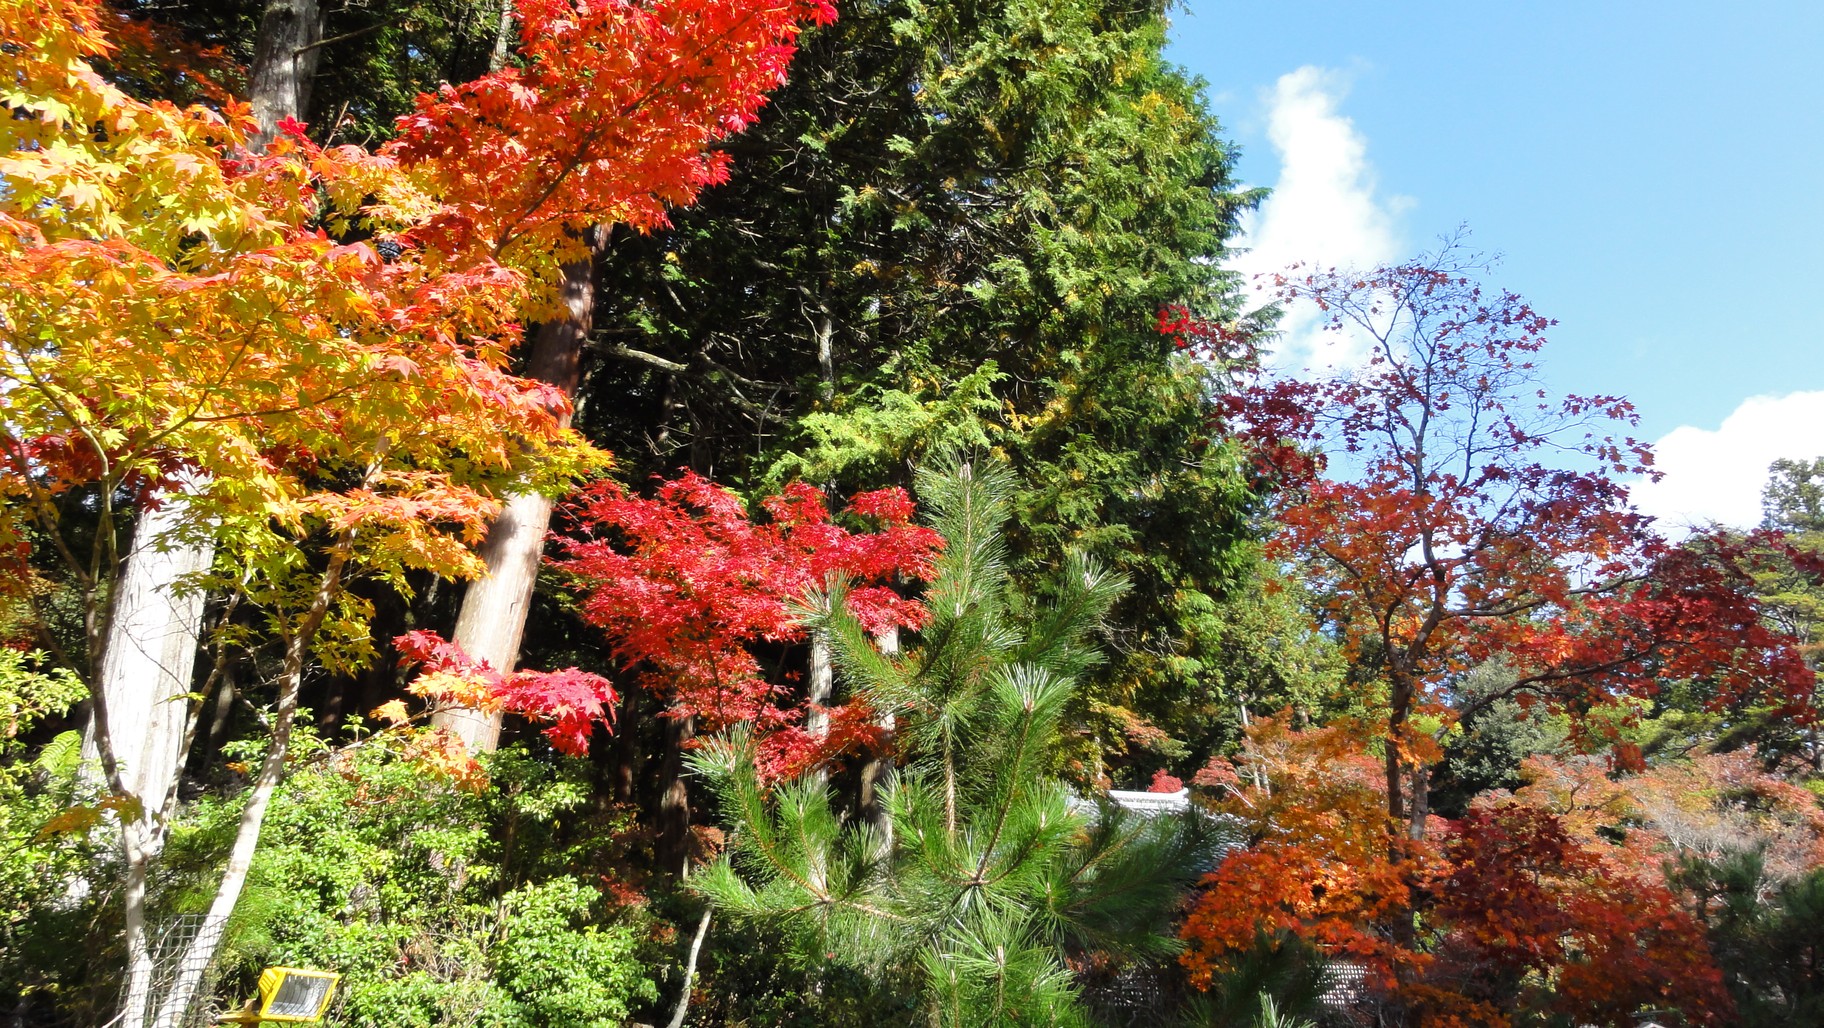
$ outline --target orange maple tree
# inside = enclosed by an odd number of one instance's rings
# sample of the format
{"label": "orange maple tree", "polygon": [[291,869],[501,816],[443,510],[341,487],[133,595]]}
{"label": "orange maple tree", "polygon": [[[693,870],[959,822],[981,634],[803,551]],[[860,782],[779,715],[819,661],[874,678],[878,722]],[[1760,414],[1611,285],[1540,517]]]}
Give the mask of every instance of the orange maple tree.
{"label": "orange maple tree", "polygon": [[[1581,712],[1676,681],[1700,681],[1715,707],[1761,702],[1807,718],[1814,679],[1790,639],[1765,625],[1753,589],[1754,546],[1778,541],[1713,539],[1673,546],[1631,505],[1621,476],[1653,474],[1650,448],[1623,434],[1636,420],[1628,402],[1612,395],[1551,397],[1538,383],[1535,361],[1551,323],[1516,294],[1483,287],[1484,263],[1448,247],[1437,255],[1360,274],[1330,270],[1278,276],[1282,301],[1315,306],[1360,363],[1312,378],[1262,377],[1226,398],[1225,426],[1252,450],[1262,477],[1276,489],[1276,526],[1268,552],[1301,571],[1364,678],[1385,686],[1384,775],[1388,813],[1416,840],[1427,826],[1430,770],[1442,754],[1437,743],[1455,721],[1507,696]],[[1509,686],[1470,698],[1453,688],[1465,671],[1498,658],[1514,672]],[[1164,317],[1161,327],[1198,347],[1232,350],[1231,333]]]}
{"label": "orange maple tree", "polygon": [[1382,776],[1366,746],[1379,742],[1371,729],[1350,721],[1299,733],[1279,719],[1264,719],[1251,727],[1238,757],[1214,759],[1194,780],[1216,812],[1236,823],[1248,840],[1208,875],[1180,933],[1187,944],[1182,959],[1194,987],[1205,988],[1256,948],[1293,936],[1317,945],[1328,959],[1357,964],[1369,972],[1368,985],[1390,1012],[1424,1025],[1507,1026],[1541,1014],[1618,1024],[1639,1009],[1677,1009],[1690,1023],[1726,1023],[1733,1009],[1699,923],[1651,869],[1610,860],[1604,846],[1580,837],[1554,812],[1512,800],[1492,800],[1455,823],[1434,817],[1426,841],[1398,840],[1400,860],[1390,848]]}
{"label": "orange maple tree", "polygon": [[1203,884],[1204,891],[1181,929],[1188,946],[1182,958],[1194,986],[1207,989],[1213,977],[1265,939],[1288,933],[1314,942],[1336,957],[1365,963],[1383,986],[1390,986],[1418,956],[1397,946],[1381,929],[1383,921],[1410,907],[1415,889],[1425,880],[1413,867],[1430,865],[1432,852],[1421,843],[1403,849],[1404,867],[1390,853],[1379,768],[1366,749],[1373,726],[1347,720],[1306,732],[1294,731],[1286,718],[1262,718],[1250,726],[1238,756],[1215,758],[1192,779],[1213,810],[1239,828],[1248,845],[1231,851]]}

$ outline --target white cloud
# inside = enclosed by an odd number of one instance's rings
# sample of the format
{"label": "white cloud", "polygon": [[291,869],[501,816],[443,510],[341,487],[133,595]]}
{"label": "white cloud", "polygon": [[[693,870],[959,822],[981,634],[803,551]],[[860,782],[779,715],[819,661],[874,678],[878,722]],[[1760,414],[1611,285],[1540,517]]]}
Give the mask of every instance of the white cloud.
{"label": "white cloud", "polygon": [[1761,520],[1760,496],[1767,479],[1767,466],[1777,458],[1812,459],[1824,455],[1824,390],[1747,398],[1714,430],[1682,425],[1656,442],[1657,466],[1665,475],[1659,483],[1641,482],[1634,485],[1631,498],[1642,511],[1657,517],[1668,532],[1713,522],[1736,528],[1752,528]]}
{"label": "white cloud", "polygon": [[[1229,262],[1229,267],[1245,275],[1270,274],[1298,262],[1320,267],[1369,268],[1401,257],[1396,215],[1411,205],[1409,199],[1377,197],[1374,170],[1368,159],[1366,140],[1338,109],[1349,87],[1345,75],[1307,65],[1280,78],[1268,97],[1268,136],[1281,161],[1280,177],[1260,210],[1244,219],[1243,251]],[[1348,340],[1318,330],[1318,311],[1303,307],[1290,310],[1282,321],[1277,364],[1319,366],[1353,364],[1359,356]],[[1271,298],[1265,290],[1257,295],[1260,304]]]}

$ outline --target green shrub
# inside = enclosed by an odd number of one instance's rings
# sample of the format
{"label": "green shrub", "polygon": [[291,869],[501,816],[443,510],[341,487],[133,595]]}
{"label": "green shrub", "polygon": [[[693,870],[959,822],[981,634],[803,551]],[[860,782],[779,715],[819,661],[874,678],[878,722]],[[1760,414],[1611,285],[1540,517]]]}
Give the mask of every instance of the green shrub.
{"label": "green shrub", "polygon": [[109,836],[85,830],[102,817],[93,805],[79,804],[80,733],[66,730],[33,752],[23,741],[55,726],[55,720],[86,695],[79,680],[63,669],[46,670],[44,655],[0,646],[0,1007],[23,1019],[35,1011],[56,1009],[78,1019],[99,1016],[115,998],[108,987],[90,982],[86,966],[96,958],[94,939],[116,939],[119,928],[105,916],[114,907],[88,883],[113,880],[109,870],[115,855]]}
{"label": "green shrub", "polygon": [[[511,750],[490,758],[491,787],[475,792],[412,759],[410,742],[385,734],[337,751],[309,744],[269,812],[259,853],[223,954],[224,989],[248,992],[261,966],[280,964],[338,970],[344,982],[330,1021],[338,1025],[396,1028],[465,1025],[481,1028],[603,1028],[624,1023],[633,1009],[658,997],[647,957],[652,920],[639,906],[611,908],[587,871],[595,841],[625,828],[617,819],[583,815],[585,793],[572,766],[553,767]],[[177,864],[207,865],[218,858],[240,807],[232,798],[201,802],[172,839]],[[175,910],[202,902],[177,888],[168,903]]]}

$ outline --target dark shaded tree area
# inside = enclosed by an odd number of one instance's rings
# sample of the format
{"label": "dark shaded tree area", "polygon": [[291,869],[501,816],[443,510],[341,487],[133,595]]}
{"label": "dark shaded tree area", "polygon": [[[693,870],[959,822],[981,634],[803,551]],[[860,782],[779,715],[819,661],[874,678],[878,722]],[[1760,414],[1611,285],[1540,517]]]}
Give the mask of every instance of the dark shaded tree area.
{"label": "dark shaded tree area", "polygon": [[[488,71],[492,62],[505,57],[500,32],[502,5],[494,0],[435,0],[367,3],[236,0],[124,0],[116,6],[131,17],[163,31],[165,39],[210,55],[235,95],[245,97],[246,79],[259,54],[262,20],[273,17],[307,19],[306,35],[315,41],[293,55],[305,64],[315,61],[300,108],[314,138],[326,142],[372,143],[391,138],[397,132],[393,120],[410,109],[419,92],[434,92],[441,84],[469,81]],[[147,75],[130,83],[153,95],[170,96],[184,85],[167,75]]]}
{"label": "dark shaded tree area", "polygon": [[[1178,359],[1155,325],[1162,306],[1184,303],[1208,319],[1233,320],[1239,311],[1225,276],[1212,271],[1237,216],[1254,198],[1235,191],[1231,159],[1195,83],[1160,59],[1165,24],[1158,7],[1085,3],[856,3],[811,36],[757,129],[729,141],[733,178],[655,234],[617,237],[602,266],[595,359],[579,423],[618,454],[628,480],[681,465],[748,490],[798,477],[842,492],[908,481],[910,462],[952,444],[991,449],[1009,458],[1021,482],[1011,540],[1020,581],[1031,581],[1060,545],[1084,549],[1131,576],[1137,587],[1113,618],[1110,637],[1120,654],[1088,693],[1103,746],[1117,753],[1151,718],[1168,719],[1193,673],[1177,663],[1209,605],[1247,577],[1249,484],[1231,455],[1208,432],[1212,371]],[[1103,770],[1097,751],[1078,754],[1087,778]]]}

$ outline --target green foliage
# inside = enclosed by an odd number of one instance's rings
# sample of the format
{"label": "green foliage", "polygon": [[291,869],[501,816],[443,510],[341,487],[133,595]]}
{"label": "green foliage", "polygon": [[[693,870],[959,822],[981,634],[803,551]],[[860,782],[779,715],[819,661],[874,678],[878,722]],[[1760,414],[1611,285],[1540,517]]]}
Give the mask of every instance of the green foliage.
{"label": "green foliage", "polygon": [[691,1023],[700,1025],[763,1026],[770,1028],[826,1028],[833,1025],[865,1025],[871,1028],[929,1028],[929,1019],[920,1002],[916,968],[873,968],[829,962],[819,954],[800,953],[748,924],[732,924],[719,915],[714,921],[699,958],[699,986],[690,1006]]}
{"label": "green foliage", "polygon": [[997,463],[964,464],[944,474],[920,473],[920,497],[947,545],[925,599],[933,618],[903,659],[881,654],[841,601],[841,588],[815,602],[814,625],[830,633],[836,663],[848,685],[879,709],[895,713],[902,768],[882,793],[883,820],[838,818],[827,782],[815,776],[768,786],[754,772],[751,737],[744,731],[713,741],[695,755],[692,768],[713,783],[733,833],[731,851],[692,880],[725,917],[778,934],[803,961],[840,968],[916,971],[923,1004],[936,1024],[957,1025],[1083,1024],[1067,954],[1092,952],[1115,958],[1158,958],[1176,950],[1162,928],[1209,839],[1172,818],[1134,818],[1111,806],[1087,816],[1060,778],[1067,711],[1078,683],[1100,658],[1088,637],[1120,595],[1125,584],[1082,557],[1070,557],[1043,607],[1015,603],[1000,525],[1007,516],[1010,477]]}
{"label": "green foliage", "polygon": [[1187,1024],[1217,1028],[1236,1025],[1279,1026],[1310,1025],[1308,1019],[1323,1014],[1322,998],[1327,984],[1327,965],[1315,946],[1286,932],[1276,937],[1261,936],[1252,949],[1238,957],[1212,978],[1209,990],[1194,997],[1184,1013]]}
{"label": "green foliage", "polygon": [[19,737],[47,717],[62,714],[87,695],[79,676],[65,667],[47,667],[47,656],[39,651],[24,651],[0,646],[0,759],[10,759],[17,755]]}
{"label": "green foliage", "polygon": [[1433,776],[1431,800],[1435,811],[1445,817],[1461,817],[1476,795],[1492,790],[1514,790],[1522,785],[1521,762],[1530,755],[1566,753],[1570,725],[1567,718],[1538,705],[1529,710],[1510,698],[1494,698],[1514,684],[1515,676],[1509,668],[1499,662],[1480,666],[1463,675],[1457,691],[1462,702],[1478,706],[1445,737],[1444,760]]}
{"label": "green foliage", "polygon": [[1763,492],[1764,526],[1789,533],[1824,533],[1824,456],[1811,461],[1787,459],[1777,459],[1769,466],[1770,478]]}
{"label": "green foliage", "polygon": [[[576,768],[542,765],[513,750],[491,757],[492,787],[479,792],[425,768],[401,739],[383,734],[340,750],[304,746],[305,758],[274,799],[249,885],[237,911],[223,959],[233,983],[246,990],[260,966],[277,963],[337,970],[344,976],[336,1023],[357,1026],[551,1026],[601,1028],[624,1023],[633,1008],[657,998],[647,948],[649,921],[637,908],[612,909],[586,872],[609,837],[625,825],[588,815]],[[174,864],[202,871],[230,833],[239,804],[210,799],[173,835]],[[202,899],[174,881],[166,906],[181,909]]]}
{"label": "green foliage", "polygon": [[920,460],[937,453],[989,447],[987,427],[1001,406],[992,389],[1006,378],[991,360],[934,395],[871,382],[831,399],[829,409],[810,411],[799,420],[800,443],[777,457],[762,479],[767,491],[775,491],[793,480],[867,482],[893,479],[893,465],[906,460]]}
{"label": "green foliage", "polygon": [[100,813],[79,801],[80,732],[66,731],[55,735],[33,753],[25,743],[41,725],[60,717],[86,694],[79,680],[66,669],[51,667],[44,654],[0,647],[0,1006],[25,1012],[42,1005],[74,1012],[108,999],[87,994],[85,940],[99,928],[105,939],[106,923],[97,923],[96,899],[77,886],[86,877],[109,867],[111,852],[105,841],[84,829],[99,823]]}
{"label": "green foliage", "polygon": [[1673,880],[1698,899],[1698,912],[1708,923],[1711,946],[1737,1004],[1742,1023],[1767,1028],[1796,1028],[1824,1023],[1824,868],[1815,868],[1794,880],[1769,881],[1760,854],[1750,851],[1709,859],[1687,854],[1673,871]]}
{"label": "green foliage", "polygon": [[1290,711],[1298,720],[1321,722],[1332,716],[1359,712],[1365,704],[1362,693],[1341,689],[1345,664],[1340,648],[1311,624],[1301,587],[1259,562],[1243,583],[1223,597],[1185,583],[1174,589],[1155,587],[1150,603],[1169,605],[1183,634],[1176,642],[1161,635],[1127,649],[1115,685],[1091,705],[1092,722],[1105,755],[1129,768],[1124,787],[1143,787],[1150,773],[1164,765],[1186,779],[1213,756],[1228,752],[1238,745],[1248,719]]}

